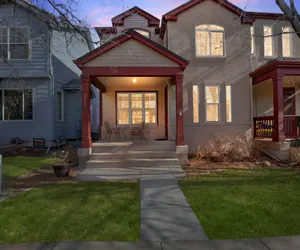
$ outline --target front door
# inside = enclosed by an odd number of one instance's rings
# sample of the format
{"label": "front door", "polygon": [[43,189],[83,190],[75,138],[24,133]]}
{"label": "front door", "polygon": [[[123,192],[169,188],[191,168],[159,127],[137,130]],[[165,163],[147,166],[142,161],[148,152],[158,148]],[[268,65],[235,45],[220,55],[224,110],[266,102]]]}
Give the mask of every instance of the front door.
{"label": "front door", "polygon": [[294,116],[295,114],[295,89],[293,88],[283,88],[283,100],[284,102],[283,107],[284,115],[287,116]]}

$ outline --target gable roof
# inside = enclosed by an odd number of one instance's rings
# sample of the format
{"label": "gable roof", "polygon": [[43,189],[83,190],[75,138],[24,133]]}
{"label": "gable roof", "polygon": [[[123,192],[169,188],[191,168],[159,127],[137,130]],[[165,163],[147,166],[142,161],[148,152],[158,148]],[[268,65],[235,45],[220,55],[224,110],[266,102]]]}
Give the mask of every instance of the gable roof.
{"label": "gable roof", "polygon": [[[160,36],[163,39],[166,27],[166,23],[169,21],[177,21],[177,16],[181,13],[185,11],[202,2],[206,1],[208,0],[191,0],[179,6],[163,15],[162,20],[162,26]],[[239,16],[240,16],[241,23],[250,24],[251,24],[255,21],[254,18],[250,17],[241,9],[227,0],[210,0],[219,4],[225,8]]]}
{"label": "gable roof", "polygon": [[112,18],[112,22],[113,26],[123,26],[124,24],[124,19],[129,16],[134,14],[138,14],[148,19],[148,25],[151,26],[157,26],[158,28],[160,21],[160,19],[159,19],[147,12],[140,8],[136,6],[134,6],[134,7]]}
{"label": "gable roof", "polygon": [[109,42],[88,53],[77,59],[73,62],[80,68],[82,68],[84,64],[105,53],[110,50],[131,39],[133,39],[139,41],[139,42],[155,51],[171,60],[176,63],[181,67],[184,68],[188,65],[189,61],[183,58],[171,51],[140,34],[132,29],[130,29],[116,37]]}

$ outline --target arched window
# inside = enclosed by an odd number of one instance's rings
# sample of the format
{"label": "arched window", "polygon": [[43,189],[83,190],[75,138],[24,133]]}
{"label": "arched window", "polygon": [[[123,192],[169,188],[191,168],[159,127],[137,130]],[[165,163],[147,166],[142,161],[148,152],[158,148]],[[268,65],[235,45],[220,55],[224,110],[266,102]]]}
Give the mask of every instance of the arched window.
{"label": "arched window", "polygon": [[150,38],[150,32],[145,30],[139,29],[134,29],[135,31],[148,38]]}
{"label": "arched window", "polygon": [[225,55],[224,48],[224,28],[216,25],[208,24],[204,24],[206,25],[202,25],[195,27],[196,50],[196,56],[223,56]]}

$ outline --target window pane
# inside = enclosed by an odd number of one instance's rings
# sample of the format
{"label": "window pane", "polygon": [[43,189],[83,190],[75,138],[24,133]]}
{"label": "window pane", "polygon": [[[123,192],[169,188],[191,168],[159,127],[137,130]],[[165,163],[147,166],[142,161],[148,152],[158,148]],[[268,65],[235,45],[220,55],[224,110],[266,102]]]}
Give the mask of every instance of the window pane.
{"label": "window pane", "polygon": [[264,50],[265,56],[272,56],[273,54],[273,46],[272,31],[272,27],[270,26],[264,26],[264,34],[266,37],[264,39]]}
{"label": "window pane", "polygon": [[2,103],[2,90],[0,90],[0,121],[1,121],[3,117],[2,108],[3,110],[2,106],[3,108]]}
{"label": "window pane", "polygon": [[145,111],[145,123],[155,124],[156,122],[156,114],[157,114],[155,109],[153,110],[148,110],[150,109],[146,110]]}
{"label": "window pane", "polygon": [[0,58],[8,59],[8,45],[6,44],[0,44]]}
{"label": "window pane", "polygon": [[220,26],[209,24],[204,24],[206,25],[201,25],[196,27],[197,30],[201,29],[202,30],[224,30],[224,28]]}
{"label": "window pane", "polygon": [[154,93],[148,93],[150,94],[146,94],[144,95],[145,103],[145,108],[156,108],[156,94]]}
{"label": "window pane", "polygon": [[251,54],[253,55],[255,52],[255,47],[254,32],[254,26],[252,26],[250,31],[251,39]]}
{"label": "window pane", "polygon": [[217,104],[207,104],[206,107],[206,121],[211,122],[218,122],[219,120],[219,105]]}
{"label": "window pane", "polygon": [[[283,52],[283,56],[286,57],[290,57],[291,55],[291,34],[282,34],[282,38]],[[291,29],[288,27],[284,27],[283,30],[283,32],[291,32]]]}
{"label": "window pane", "polygon": [[232,122],[232,108],[231,91],[231,87],[232,86],[228,85],[226,87],[226,121],[228,122]]}
{"label": "window pane", "polygon": [[219,87],[217,86],[206,86],[206,92],[205,90],[206,98],[206,103],[219,103]]}
{"label": "window pane", "polygon": [[141,94],[132,94],[131,97],[131,107],[134,108],[142,108],[143,106],[142,96],[144,95]]}
{"label": "window pane", "polygon": [[22,90],[4,90],[4,98],[5,112],[4,110],[5,116],[5,120],[22,120],[23,118],[22,114],[23,112],[23,108],[22,110],[23,104],[23,94]]}
{"label": "window pane", "polygon": [[143,114],[142,110],[132,110],[132,124],[141,124],[143,120],[143,116],[142,112]]}
{"label": "window pane", "polygon": [[10,44],[10,59],[29,59],[29,45],[27,44]]}
{"label": "window pane", "polygon": [[8,36],[8,32],[6,27],[0,27],[0,44],[5,43],[5,44],[8,43],[8,39],[6,38],[8,38],[7,34]]}
{"label": "window pane", "polygon": [[201,56],[209,55],[210,54],[209,47],[209,32],[201,31],[197,31],[196,34],[196,55]]}
{"label": "window pane", "polygon": [[33,99],[32,90],[30,89],[26,89],[28,90],[24,90],[24,120],[32,120],[33,118]]}
{"label": "window pane", "polygon": [[224,55],[223,50],[223,32],[211,32],[211,55],[223,56]]}
{"label": "window pane", "polygon": [[199,121],[199,89],[198,85],[194,85],[193,88],[193,121],[194,123],[198,123]]}
{"label": "window pane", "polygon": [[135,29],[135,31],[144,36],[148,38],[150,37],[150,35],[148,31],[141,30],[137,29]]}
{"label": "window pane", "polygon": [[61,92],[57,92],[57,119],[60,121],[64,120],[63,119],[63,103],[62,94]]}
{"label": "window pane", "polygon": [[29,33],[28,35],[29,29],[25,27],[13,27],[11,28],[10,29],[10,43],[28,43],[29,39]]}
{"label": "window pane", "polygon": [[129,110],[118,110],[118,124],[122,125],[126,125],[129,124]]}
{"label": "window pane", "polygon": [[117,94],[117,105],[119,109],[128,108],[129,108],[129,94]]}

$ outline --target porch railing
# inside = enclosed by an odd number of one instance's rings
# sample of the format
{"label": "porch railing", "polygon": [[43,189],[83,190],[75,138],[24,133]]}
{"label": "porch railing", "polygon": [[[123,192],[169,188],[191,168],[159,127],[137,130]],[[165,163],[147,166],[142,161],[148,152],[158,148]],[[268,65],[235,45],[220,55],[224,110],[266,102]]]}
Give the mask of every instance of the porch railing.
{"label": "porch railing", "polygon": [[[253,118],[254,124],[254,138],[273,138],[274,130],[274,117],[272,116],[266,116],[264,117],[255,117]],[[300,137],[299,128],[298,130],[297,123],[297,116],[284,116],[284,127],[285,137],[287,138],[291,138],[295,139]]]}

